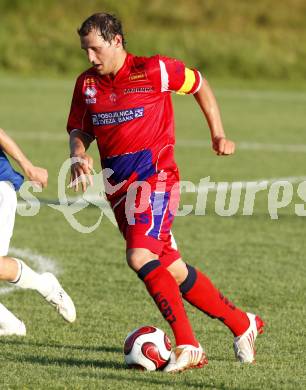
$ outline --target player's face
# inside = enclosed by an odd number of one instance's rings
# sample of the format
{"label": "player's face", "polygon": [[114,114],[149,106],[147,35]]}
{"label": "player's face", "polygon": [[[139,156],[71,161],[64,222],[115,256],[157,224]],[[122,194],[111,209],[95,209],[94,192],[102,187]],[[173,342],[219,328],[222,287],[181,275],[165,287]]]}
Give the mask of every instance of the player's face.
{"label": "player's face", "polygon": [[118,34],[111,42],[106,42],[97,30],[93,30],[87,35],[80,38],[81,42],[81,48],[86,51],[88,58],[89,62],[95,67],[98,73],[102,75],[113,74],[116,72],[116,67],[119,53],[122,48],[121,38]]}

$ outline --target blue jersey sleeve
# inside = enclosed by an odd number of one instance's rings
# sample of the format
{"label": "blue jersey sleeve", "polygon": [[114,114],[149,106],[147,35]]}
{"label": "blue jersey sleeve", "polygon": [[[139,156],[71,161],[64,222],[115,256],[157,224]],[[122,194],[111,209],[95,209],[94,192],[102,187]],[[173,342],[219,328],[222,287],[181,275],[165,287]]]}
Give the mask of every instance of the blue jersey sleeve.
{"label": "blue jersey sleeve", "polygon": [[24,177],[19,173],[14,170],[4,152],[0,149],[0,181],[9,181],[14,187],[16,191],[18,191],[22,184],[24,180]]}

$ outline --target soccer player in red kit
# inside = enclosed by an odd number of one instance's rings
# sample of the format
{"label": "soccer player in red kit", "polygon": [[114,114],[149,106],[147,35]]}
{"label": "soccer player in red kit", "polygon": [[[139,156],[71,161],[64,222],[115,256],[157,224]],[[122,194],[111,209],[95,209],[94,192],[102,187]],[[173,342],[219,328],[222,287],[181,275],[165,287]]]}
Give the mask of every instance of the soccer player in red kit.
{"label": "soccer player in red kit", "polygon": [[257,334],[261,332],[264,324],[258,316],[238,309],[218,291],[207,276],[182,260],[171,231],[171,227],[179,199],[178,189],[179,177],[178,169],[174,159],[174,118],[170,93],[193,94],[205,116],[210,129],[213,149],[217,155],[225,156],[234,153],[234,143],[225,137],[217,102],[208,83],[197,70],[187,68],[181,61],[158,55],[150,57],[138,57],[126,52],[121,23],[115,16],[101,12],[86,19],[78,31],[82,48],[86,53],[92,66],[77,78],[67,128],[70,135],[71,157],[78,158],[79,162],[73,162],[71,169],[71,183],[77,189],[86,190],[87,180],[91,181],[92,158],[85,153],[92,141],[96,140],[100,155],[102,168],[111,169],[112,174],[107,180],[106,191],[120,230],[126,241],[126,254],[128,265],[138,274],[160,311],[171,327],[176,341],[176,348],[165,371],[177,372],[196,367],[202,367],[207,361],[204,351],[196,339],[184,308],[182,298],[206,314],[223,322],[233,332],[235,355],[242,362],[254,362],[254,344]]}

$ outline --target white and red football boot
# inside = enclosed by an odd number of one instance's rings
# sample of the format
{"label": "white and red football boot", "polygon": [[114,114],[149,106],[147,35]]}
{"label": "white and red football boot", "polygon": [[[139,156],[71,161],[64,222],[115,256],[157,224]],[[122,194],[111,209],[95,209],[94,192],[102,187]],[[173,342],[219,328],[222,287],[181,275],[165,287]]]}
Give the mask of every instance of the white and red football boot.
{"label": "white and red football boot", "polygon": [[233,345],[236,358],[242,363],[253,363],[255,360],[255,341],[258,334],[262,334],[264,330],[263,329],[264,325],[265,325],[262,319],[254,314],[250,313],[246,313],[249,319],[250,323],[249,327],[243,334],[239,336],[234,338],[234,343]]}
{"label": "white and red football boot", "polygon": [[176,348],[171,354],[169,362],[163,371],[172,373],[181,372],[189,369],[198,368],[202,368],[205,364],[209,364],[204,351],[201,346],[197,347],[190,345],[181,345],[176,347]]}

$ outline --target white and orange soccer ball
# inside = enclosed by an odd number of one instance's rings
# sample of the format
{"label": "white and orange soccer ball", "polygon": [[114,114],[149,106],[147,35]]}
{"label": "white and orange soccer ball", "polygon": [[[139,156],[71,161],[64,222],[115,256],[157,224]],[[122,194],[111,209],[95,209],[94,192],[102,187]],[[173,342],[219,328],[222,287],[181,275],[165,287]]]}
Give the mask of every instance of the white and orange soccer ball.
{"label": "white and orange soccer ball", "polygon": [[143,326],[136,329],[129,333],[126,338],[124,344],[124,351],[125,361],[130,368],[136,368],[150,371],[161,370],[166,366],[170,358],[171,352],[171,343],[169,337],[160,329],[153,326]]}

